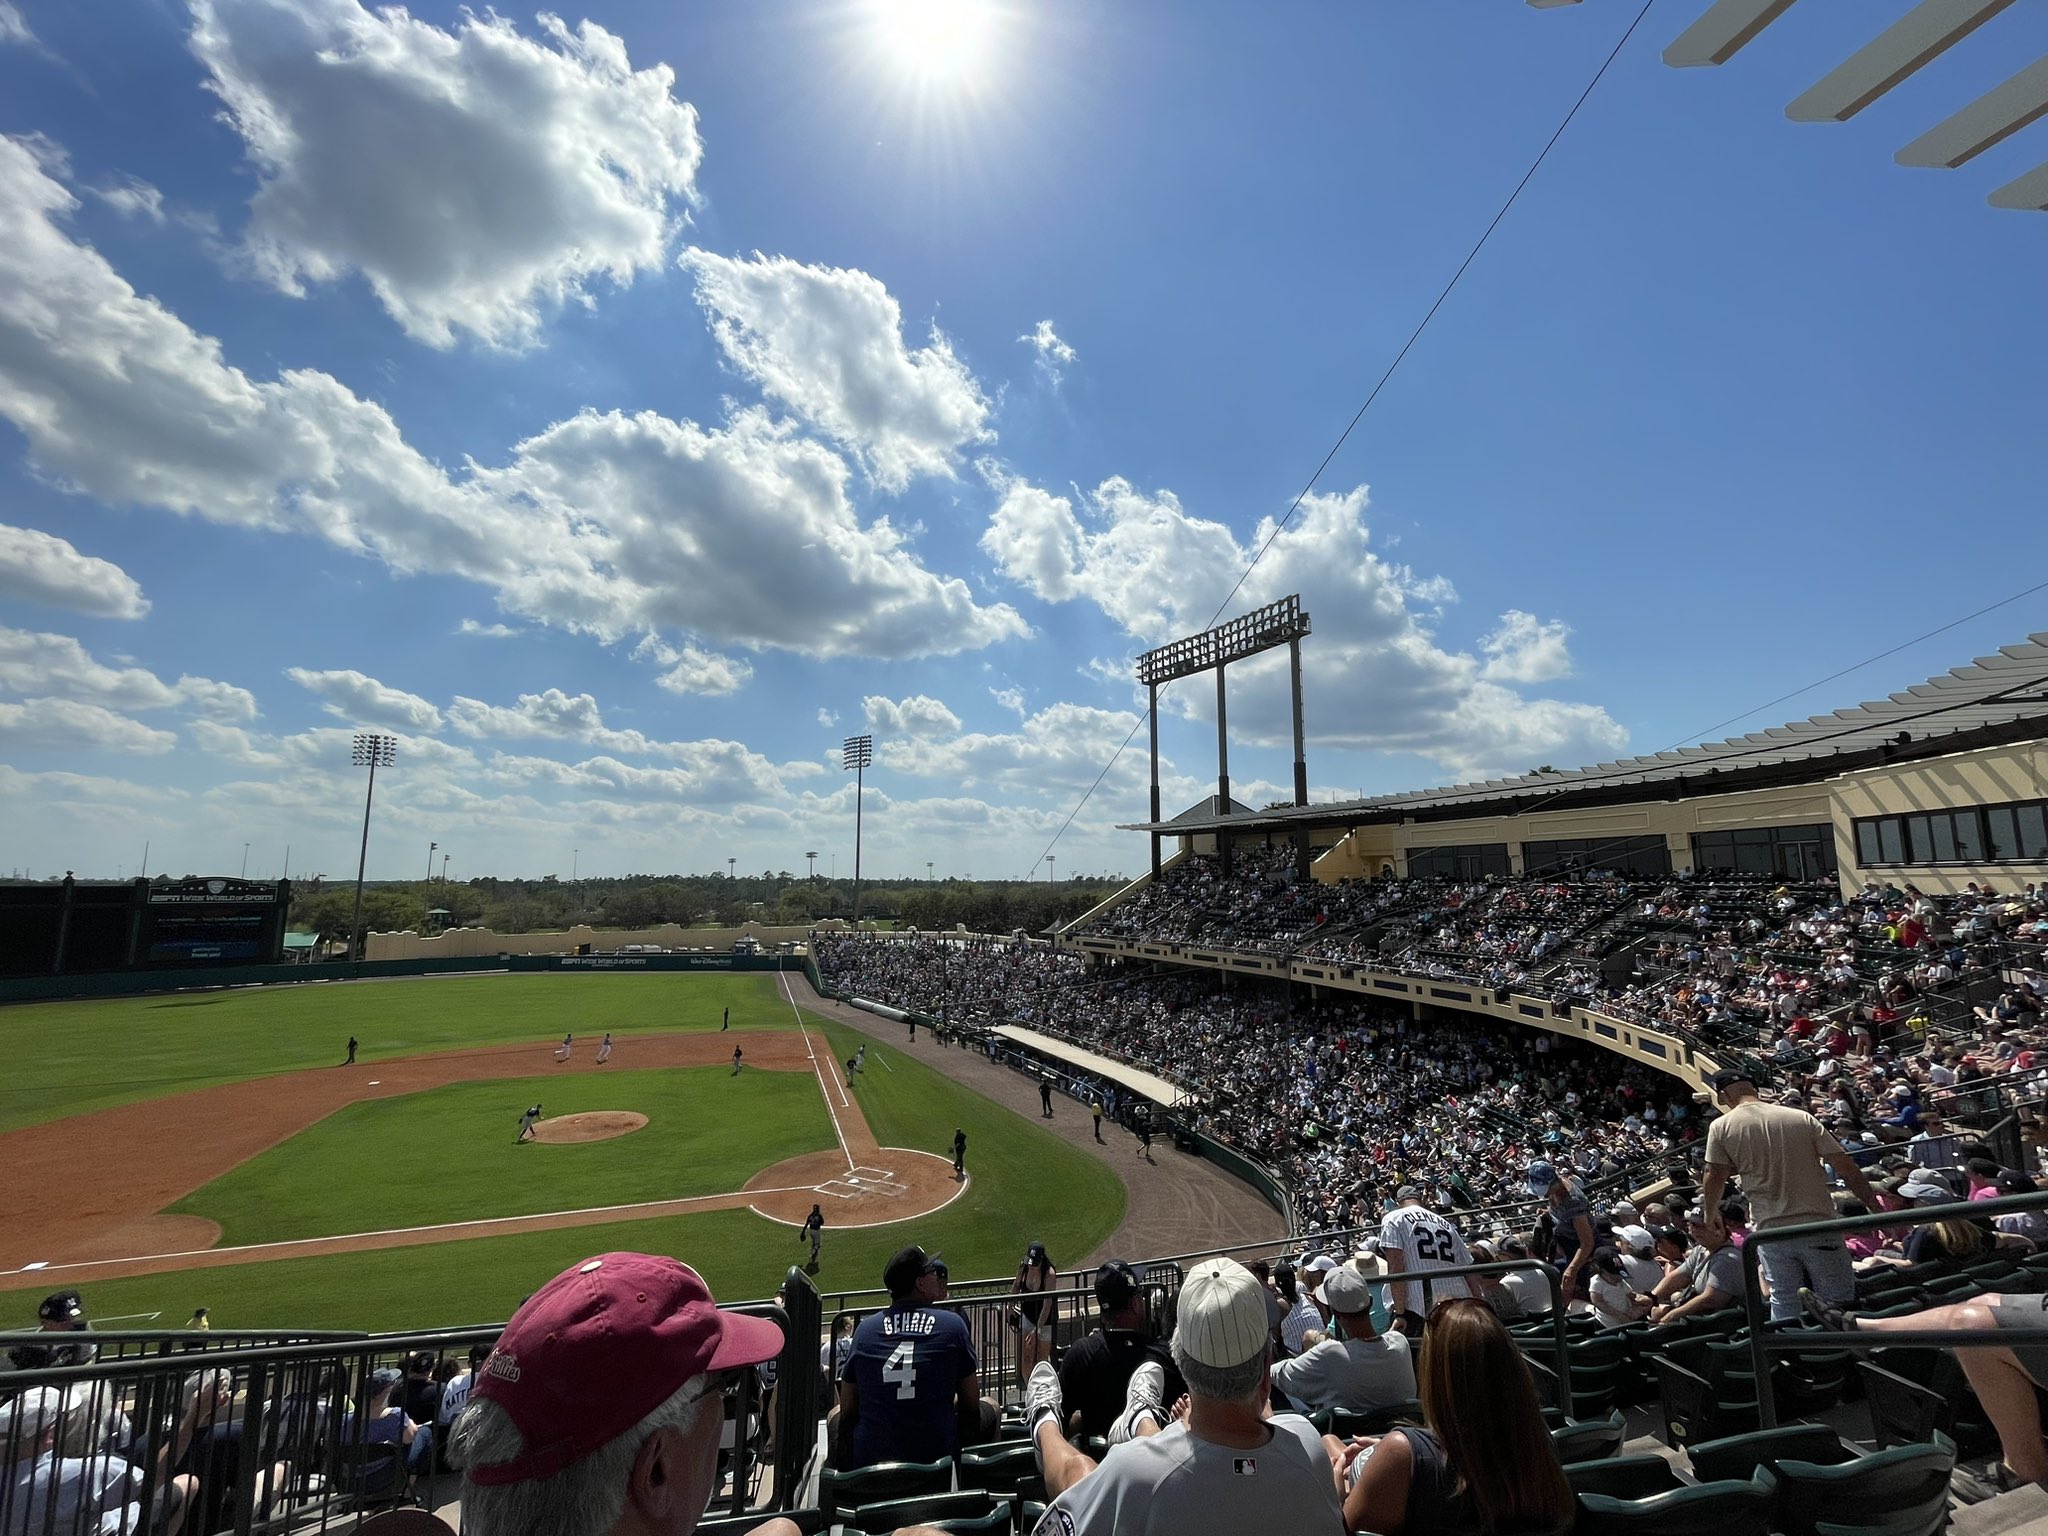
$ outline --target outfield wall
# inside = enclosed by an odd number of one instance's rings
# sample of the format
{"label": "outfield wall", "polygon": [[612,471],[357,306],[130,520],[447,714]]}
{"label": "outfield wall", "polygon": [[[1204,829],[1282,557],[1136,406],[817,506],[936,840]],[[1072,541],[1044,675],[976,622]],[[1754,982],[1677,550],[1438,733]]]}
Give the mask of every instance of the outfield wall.
{"label": "outfield wall", "polygon": [[629,972],[774,971],[804,969],[803,956],[706,954],[614,955],[497,955],[448,959],[422,959],[208,968],[202,973],[187,971],[112,972],[83,975],[0,979],[0,1005],[77,998],[132,996],[151,993],[282,984],[304,984],[443,975],[555,971]]}
{"label": "outfield wall", "polygon": [[583,947],[613,951],[628,946],[649,946],[665,950],[690,949],[730,950],[734,944],[750,939],[770,948],[785,943],[804,943],[812,931],[851,931],[842,919],[828,919],[804,925],[766,925],[751,923],[729,928],[685,928],[671,923],[644,929],[597,929],[583,924],[568,929],[502,935],[487,927],[461,927],[425,937],[411,930],[369,933],[364,941],[367,961],[426,960],[507,956],[574,955]]}

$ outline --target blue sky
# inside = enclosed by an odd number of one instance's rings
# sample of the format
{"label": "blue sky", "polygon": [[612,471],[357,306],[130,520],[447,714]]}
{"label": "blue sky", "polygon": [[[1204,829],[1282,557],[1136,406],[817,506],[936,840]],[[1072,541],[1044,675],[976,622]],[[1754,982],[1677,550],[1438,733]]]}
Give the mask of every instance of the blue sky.
{"label": "blue sky", "polygon": [[[454,875],[687,870],[851,868],[853,804],[839,739],[874,733],[864,844],[873,871],[1008,877],[1139,869],[1143,731],[1056,845],[1052,838],[1140,716],[1130,657],[1209,622],[1251,556],[1638,9],[1635,4],[1342,5],[966,0],[594,2],[550,16],[303,0],[5,0],[0,29],[0,870],[94,874],[209,873],[347,872],[360,828],[351,729],[398,733],[399,765],[380,777],[370,874],[403,878],[440,842]],[[2041,567],[2045,221],[1983,201],[2048,150],[2036,126],[1953,173],[1899,169],[1893,150],[2048,48],[2048,12],[2017,6],[1845,125],[1793,125],[1782,106],[1909,6],[1902,0],[1808,0],[1719,70],[1672,71],[1656,57],[1704,3],[1661,0],[1230,609],[1303,593],[1312,791],[1321,799],[1654,751],[2030,584]],[[1885,693],[2044,626],[2036,595],[1742,722],[1752,729]],[[1232,672],[1233,787],[1255,803],[1288,792],[1284,674],[1257,663]],[[1201,682],[1168,691],[1162,720],[1169,810],[1214,788],[1213,701]]]}

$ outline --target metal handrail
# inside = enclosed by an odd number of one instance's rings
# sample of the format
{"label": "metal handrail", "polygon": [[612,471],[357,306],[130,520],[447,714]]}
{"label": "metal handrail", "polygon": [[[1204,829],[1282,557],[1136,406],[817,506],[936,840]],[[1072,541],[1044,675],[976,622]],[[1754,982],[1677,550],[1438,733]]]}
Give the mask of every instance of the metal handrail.
{"label": "metal handrail", "polygon": [[[1768,1353],[1795,1353],[1813,1348],[1813,1330],[1769,1333],[1759,1278],[1761,1247],[1767,1243],[1931,1224],[1946,1220],[1987,1218],[2014,1212],[2048,1209],[2048,1191],[1815,1221],[1780,1228],[1752,1229],[1740,1249],[1744,1280],[1743,1304],[1758,1394],[1759,1428],[1777,1428],[1776,1406],[1769,1386]],[[1863,1335],[1853,1330],[1826,1333],[1830,1348],[1866,1350],[1895,1345],[1983,1346],[1993,1342],[1982,1333],[1962,1330],[1875,1330]],[[1996,1342],[2002,1345],[2048,1344],[2048,1322],[2037,1328],[1999,1328]]]}

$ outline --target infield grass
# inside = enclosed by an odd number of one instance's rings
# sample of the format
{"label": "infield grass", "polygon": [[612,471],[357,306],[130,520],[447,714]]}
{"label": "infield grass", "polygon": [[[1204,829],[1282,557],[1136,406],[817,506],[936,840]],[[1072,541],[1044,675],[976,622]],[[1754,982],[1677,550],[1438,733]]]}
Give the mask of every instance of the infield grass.
{"label": "infield grass", "polygon": [[[389,1330],[499,1321],[545,1279],[593,1253],[625,1248],[675,1254],[700,1269],[722,1300],[766,1297],[806,1251],[795,1227],[736,1210],[373,1251],[94,1282],[85,1289],[88,1308],[97,1317],[157,1311],[160,1325],[176,1325],[203,1304],[220,1327],[326,1327]],[[967,1130],[969,1184],[951,1204],[926,1218],[865,1229],[827,1227],[818,1287],[828,1293],[875,1289],[889,1254],[912,1240],[944,1253],[959,1281],[1010,1274],[1029,1240],[1042,1240],[1059,1263],[1076,1264],[1114,1231],[1124,1215],[1125,1187],[1108,1165],[895,1050],[894,1042],[810,1017],[842,1061],[868,1039],[870,1065],[853,1087],[880,1142],[948,1156],[954,1128]],[[432,1180],[438,1139],[423,1127],[388,1160],[390,1177]],[[60,1282],[55,1277],[30,1289],[0,1292],[0,1327],[31,1326],[40,1295]],[[738,1113],[717,1123],[735,1147],[751,1147],[757,1169],[787,1154],[753,1139],[751,1119]],[[762,1074],[795,1082],[816,1084],[800,1074]],[[636,1136],[594,1146],[626,1148]]]}
{"label": "infield grass", "polygon": [[257,1243],[731,1192],[771,1162],[835,1146],[836,1139],[813,1073],[756,1071],[736,1076],[724,1066],[555,1079],[546,1084],[545,1116],[632,1109],[649,1117],[645,1128],[614,1140],[566,1144],[514,1143],[519,1115],[537,1090],[531,1079],[460,1083],[411,1095],[353,1103],[199,1189],[169,1209],[218,1221],[224,1244]]}
{"label": "infield grass", "polygon": [[28,1004],[0,1008],[0,1131],[222,1083],[337,1064],[351,1035],[360,1039],[359,1062],[374,1062],[451,1049],[614,1032],[619,1035],[719,1030],[722,1009],[730,1007],[734,1029],[787,1029],[794,1025],[775,973],[674,972],[654,974],[560,974],[472,975],[364,981],[313,981],[201,993]]}

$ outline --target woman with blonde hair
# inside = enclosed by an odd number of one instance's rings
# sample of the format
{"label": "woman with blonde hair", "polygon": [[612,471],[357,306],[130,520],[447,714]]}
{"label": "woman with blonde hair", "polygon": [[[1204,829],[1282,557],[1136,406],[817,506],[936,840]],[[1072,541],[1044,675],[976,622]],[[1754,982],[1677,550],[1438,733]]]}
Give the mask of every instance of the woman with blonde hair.
{"label": "woman with blonde hair", "polygon": [[1531,1375],[1512,1337],[1485,1303],[1472,1298],[1448,1298],[1431,1311],[1417,1373],[1424,1427],[1397,1429],[1375,1440],[1356,1440],[1346,1449],[1345,1466],[1350,1485],[1343,1507],[1348,1530],[1392,1536],[1541,1536],[1570,1529],[1577,1509],[1542,1414]]}

